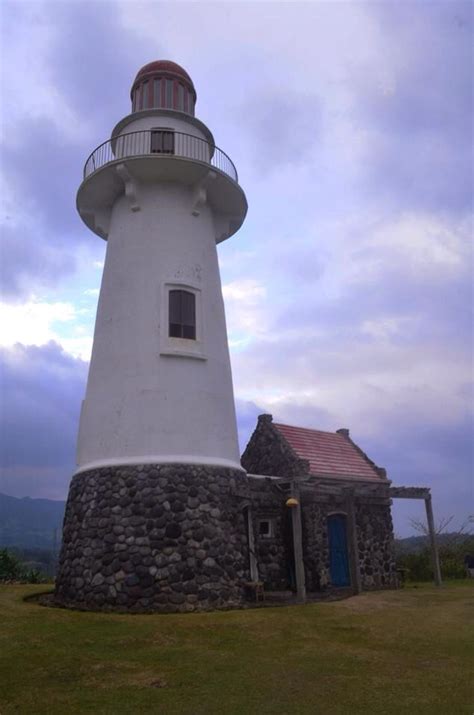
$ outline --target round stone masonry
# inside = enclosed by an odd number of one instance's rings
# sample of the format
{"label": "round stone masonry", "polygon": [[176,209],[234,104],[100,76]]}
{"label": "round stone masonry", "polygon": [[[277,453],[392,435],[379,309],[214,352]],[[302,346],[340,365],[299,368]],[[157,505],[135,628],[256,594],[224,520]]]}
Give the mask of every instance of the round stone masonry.
{"label": "round stone masonry", "polygon": [[55,600],[58,605],[97,610],[112,610],[132,612],[180,612],[240,607],[244,600],[243,582],[249,581],[249,556],[242,502],[235,493],[246,489],[247,477],[242,471],[216,467],[178,464],[158,465],[150,464],[96,469],[75,475],[71,483],[64,521],[63,540],[56,583]]}

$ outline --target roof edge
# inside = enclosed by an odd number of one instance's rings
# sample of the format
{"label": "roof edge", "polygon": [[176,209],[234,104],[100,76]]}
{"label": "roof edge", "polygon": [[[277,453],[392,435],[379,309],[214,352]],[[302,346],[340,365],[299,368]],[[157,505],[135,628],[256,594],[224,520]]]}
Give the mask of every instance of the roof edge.
{"label": "roof edge", "polygon": [[351,444],[365,461],[373,468],[379,478],[383,479],[388,481],[387,472],[385,468],[379,466],[372,460],[368,456],[352,439],[350,435],[349,429],[345,428],[341,428],[335,431],[339,434]]}

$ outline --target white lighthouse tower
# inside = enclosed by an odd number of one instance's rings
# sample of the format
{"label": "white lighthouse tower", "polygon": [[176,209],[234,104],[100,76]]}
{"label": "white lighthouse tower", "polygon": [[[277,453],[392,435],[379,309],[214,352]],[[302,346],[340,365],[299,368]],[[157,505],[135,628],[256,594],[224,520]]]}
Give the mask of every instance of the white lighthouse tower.
{"label": "white lighthouse tower", "polygon": [[108,241],[86,393],[82,406],[77,453],[78,469],[70,485],[55,598],[63,604],[135,610],[194,610],[241,602],[241,581],[248,573],[248,548],[245,519],[237,493],[247,477],[240,466],[231,372],[216,244],[235,234],[246,216],[247,203],[231,159],[215,145],[212,133],[194,114],[196,91],[188,73],[173,61],[155,61],[141,68],[131,88],[132,110],[112,131],[112,136],[88,156],[76,204],[82,220],[95,234]]}
{"label": "white lighthouse tower", "polygon": [[139,71],[131,89],[132,112],[115,126],[111,139],[98,147],[87,161],[77,199],[78,210],[87,227],[108,241],[86,395],[82,406],[77,457],[80,471],[108,465],[178,462],[240,467],[230,364],[216,245],[237,231],[244,219],[248,207],[232,161],[215,144],[210,130],[194,116],[196,93],[189,75],[174,62],[162,61],[149,63]]}

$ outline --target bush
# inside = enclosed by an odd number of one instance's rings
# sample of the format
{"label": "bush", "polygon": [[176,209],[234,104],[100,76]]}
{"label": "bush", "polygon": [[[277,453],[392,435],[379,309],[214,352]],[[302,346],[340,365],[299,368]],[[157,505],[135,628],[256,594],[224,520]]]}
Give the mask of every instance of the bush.
{"label": "bush", "polygon": [[6,549],[0,549],[0,581],[15,580],[20,580],[23,575],[23,568],[20,560]]}
{"label": "bush", "polygon": [[[464,561],[467,554],[474,554],[474,537],[469,535],[461,539],[452,541],[439,546],[439,557],[442,577],[445,579],[457,579],[466,577],[466,571]],[[405,553],[400,553],[397,557],[397,567],[407,569],[406,579],[410,581],[430,581],[434,579],[433,569],[431,563],[431,552],[430,547],[426,546],[417,552]]]}
{"label": "bush", "polygon": [[0,549],[0,582],[11,581],[19,581],[25,583],[42,583],[46,580],[43,574],[38,569],[30,569],[25,566],[16,555],[8,551],[8,549]]}

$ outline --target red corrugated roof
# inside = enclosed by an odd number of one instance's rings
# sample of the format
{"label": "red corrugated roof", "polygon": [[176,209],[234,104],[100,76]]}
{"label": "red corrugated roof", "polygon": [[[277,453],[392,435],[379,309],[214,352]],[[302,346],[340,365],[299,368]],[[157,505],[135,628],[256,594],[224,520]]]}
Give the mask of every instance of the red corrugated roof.
{"label": "red corrugated roof", "polygon": [[351,442],[341,434],[328,432],[273,423],[300,458],[309,461],[311,474],[321,476],[331,476],[350,479],[374,479],[378,480],[382,478]]}

